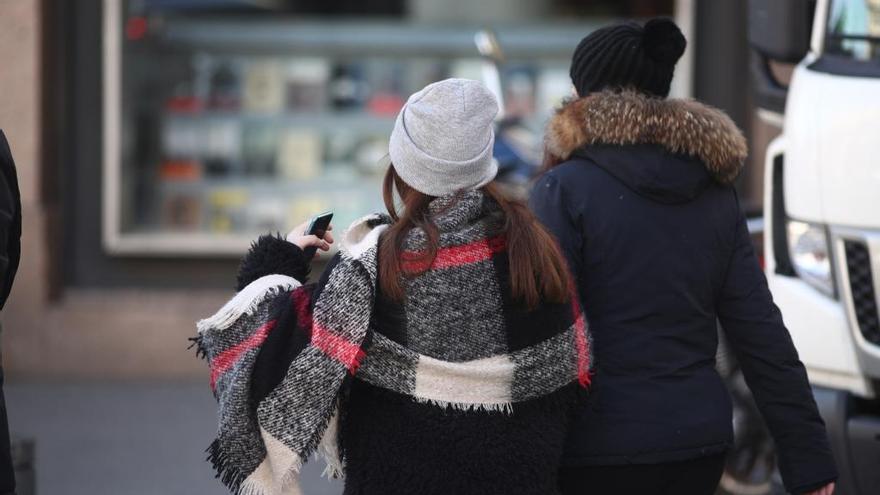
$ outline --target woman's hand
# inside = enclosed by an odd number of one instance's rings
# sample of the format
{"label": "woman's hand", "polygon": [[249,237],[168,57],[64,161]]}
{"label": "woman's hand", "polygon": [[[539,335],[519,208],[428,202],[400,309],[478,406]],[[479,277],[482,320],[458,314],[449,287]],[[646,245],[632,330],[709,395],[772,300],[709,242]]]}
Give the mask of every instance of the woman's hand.
{"label": "woman's hand", "polygon": [[803,495],[832,495],[834,491],[836,483],[832,482],[814,491],[808,492]]}
{"label": "woman's hand", "polygon": [[[327,229],[322,238],[315,235],[306,235],[305,232],[311,222],[307,220],[293,229],[286,235],[286,240],[296,245],[301,249],[311,246],[316,246],[319,250],[328,251],[331,245],[334,241],[331,231],[333,228],[331,224]],[[316,252],[316,257],[318,256]]]}

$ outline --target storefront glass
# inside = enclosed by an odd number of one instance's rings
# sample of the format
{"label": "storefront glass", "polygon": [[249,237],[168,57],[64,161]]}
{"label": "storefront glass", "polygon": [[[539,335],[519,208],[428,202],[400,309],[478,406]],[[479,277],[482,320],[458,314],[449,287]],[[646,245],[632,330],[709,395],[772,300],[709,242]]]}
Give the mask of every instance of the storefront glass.
{"label": "storefront glass", "polygon": [[[449,77],[485,78],[486,68],[473,41],[479,26],[422,26],[403,21],[305,20],[265,12],[221,15],[149,8],[150,3],[106,0],[105,39],[119,44],[105,48],[105,176],[104,245],[111,253],[154,254],[239,255],[259,232],[285,231],[318,211],[333,210],[338,228],[368,212],[381,210],[381,177],[387,162],[387,140],[396,115],[408,95],[433,81]],[[520,119],[524,144],[537,154],[541,127],[549,111],[570,91],[566,66],[572,49],[590,26],[581,24],[521,25],[496,30],[506,57],[502,70],[506,116]]]}

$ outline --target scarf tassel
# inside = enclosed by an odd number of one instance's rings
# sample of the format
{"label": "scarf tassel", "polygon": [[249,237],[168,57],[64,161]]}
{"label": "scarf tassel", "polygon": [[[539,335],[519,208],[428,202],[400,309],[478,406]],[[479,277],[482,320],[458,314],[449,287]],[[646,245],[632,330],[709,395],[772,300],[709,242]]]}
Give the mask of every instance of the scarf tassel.
{"label": "scarf tassel", "polygon": [[232,493],[240,493],[240,489],[247,475],[237,468],[222,448],[219,439],[215,439],[210,445],[206,451],[208,454],[207,459],[212,465],[215,471],[215,478],[219,479]]}
{"label": "scarf tassel", "polygon": [[436,406],[445,409],[450,409],[465,412],[496,412],[508,415],[513,414],[513,405],[511,402],[491,403],[468,403],[450,402],[423,397],[415,396],[415,401],[421,404],[426,404]]}
{"label": "scarf tassel", "polygon": [[186,348],[189,350],[195,347],[196,351],[196,358],[207,360],[208,358],[208,351],[203,340],[203,336],[200,334],[196,336],[186,339],[192,343]]}

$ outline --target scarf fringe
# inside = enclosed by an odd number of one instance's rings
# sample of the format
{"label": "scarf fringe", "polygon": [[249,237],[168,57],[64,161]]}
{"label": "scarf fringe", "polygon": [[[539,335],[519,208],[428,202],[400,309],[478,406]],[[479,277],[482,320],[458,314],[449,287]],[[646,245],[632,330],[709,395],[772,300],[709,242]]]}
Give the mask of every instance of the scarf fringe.
{"label": "scarf fringe", "polygon": [[326,466],[321,475],[331,479],[336,479],[341,478],[344,474],[344,465],[340,455],[338,439],[339,429],[339,406],[337,405],[325,431],[317,451],[318,457],[325,460]]}
{"label": "scarf fringe", "polygon": [[327,463],[321,475],[329,480],[338,479],[342,478],[344,475],[344,469],[342,465],[337,465],[331,464],[325,457],[325,460]]}
{"label": "scarf fringe", "polygon": [[215,471],[215,478],[219,479],[232,493],[239,493],[243,483],[248,476],[234,465],[221,446],[219,439],[215,439],[206,450],[208,454],[207,459],[212,465]]}
{"label": "scarf fringe", "polygon": [[[304,448],[304,452],[301,456],[302,459],[307,459],[314,454],[318,454],[326,433],[335,417],[336,409],[335,405],[320,419],[314,434]],[[337,398],[339,394],[337,391]]]}
{"label": "scarf fringe", "polygon": [[236,493],[236,495],[277,495],[270,490],[265,487],[259,485],[255,483],[243,483]]}
{"label": "scarf fringe", "polygon": [[281,480],[281,487],[283,490],[292,488],[291,495],[300,495],[301,491],[299,488],[299,476],[305,461],[301,459],[286,473],[284,475]]}
{"label": "scarf fringe", "polygon": [[[280,495],[272,488],[267,488],[256,483],[252,483],[245,481],[235,495]],[[284,495],[301,495],[301,490],[298,485],[292,488],[290,487],[290,483],[299,483],[292,475],[288,475],[283,483],[281,489]],[[300,471],[295,471],[293,475],[298,475]]]}
{"label": "scarf fringe", "polygon": [[[255,482],[248,482],[248,478],[252,473],[244,473],[233,464],[221,447],[219,439],[215,439],[207,449],[208,455],[207,459],[212,465],[215,471],[215,477],[232,493],[238,495],[278,495],[272,487],[263,486]],[[298,487],[298,478],[304,462],[299,461],[281,478],[281,489],[285,490],[294,485],[296,489],[290,493],[298,495],[300,491]],[[266,462],[265,456],[261,462]]]}
{"label": "scarf fringe", "polygon": [[298,288],[301,284],[295,279],[289,276],[273,274],[262,277],[249,284],[239,292],[216,313],[208,318],[200,320],[197,324],[197,329],[200,334],[208,330],[222,330],[230,326],[243,316],[254,314],[263,301],[282,292]]}
{"label": "scarf fringe", "polygon": [[425,397],[415,396],[412,398],[418,403],[431,405],[446,409],[450,409],[465,412],[496,412],[508,415],[513,413],[513,402],[493,403],[471,403],[449,402]]}
{"label": "scarf fringe", "polygon": [[208,350],[204,342],[203,336],[200,334],[194,337],[190,337],[186,339],[192,343],[187,347],[187,350],[192,349],[194,346],[196,349],[196,358],[207,360],[208,358]]}

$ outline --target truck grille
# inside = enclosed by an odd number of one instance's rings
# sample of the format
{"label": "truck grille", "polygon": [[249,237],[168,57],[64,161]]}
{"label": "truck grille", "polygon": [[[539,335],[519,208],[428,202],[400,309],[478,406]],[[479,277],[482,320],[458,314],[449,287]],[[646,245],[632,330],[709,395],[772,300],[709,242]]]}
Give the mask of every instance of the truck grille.
{"label": "truck grille", "polygon": [[871,261],[867,245],[861,241],[845,240],[844,244],[854,311],[860,331],[866,340],[876,345],[880,345],[880,317],[878,313],[877,300],[872,273]]}

